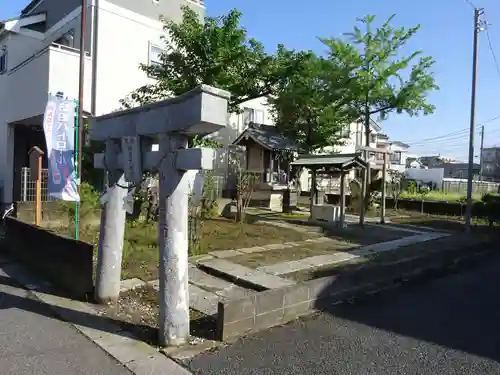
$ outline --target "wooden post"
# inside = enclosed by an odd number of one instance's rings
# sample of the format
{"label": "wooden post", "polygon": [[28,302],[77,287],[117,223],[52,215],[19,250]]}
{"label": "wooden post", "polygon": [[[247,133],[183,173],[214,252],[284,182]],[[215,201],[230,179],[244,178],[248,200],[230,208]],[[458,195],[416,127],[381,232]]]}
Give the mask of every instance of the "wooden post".
{"label": "wooden post", "polygon": [[[360,150],[365,153],[365,160],[367,160],[370,152],[376,153],[383,154],[383,165],[382,188],[382,192],[381,213],[381,223],[385,223],[385,209],[386,189],[387,159],[387,155],[393,154],[393,151],[388,149],[382,148],[361,147]],[[368,192],[367,188],[369,183],[365,184],[365,188],[363,189],[362,196],[365,197]],[[363,225],[364,223],[364,215],[362,218],[360,214],[360,224]],[[363,214],[364,214],[364,198],[361,210]]]}
{"label": "wooden post", "polygon": [[42,164],[42,157],[44,153],[39,147],[35,146],[29,151],[30,172],[32,180],[35,180],[36,191],[35,192],[35,225],[40,226],[41,224],[42,211],[41,202]]}
{"label": "wooden post", "polygon": [[344,228],[345,224],[345,207],[346,203],[345,190],[345,172],[342,168],[341,172],[340,185],[340,218],[339,225],[340,223],[340,228]]}
{"label": "wooden post", "polygon": [[381,200],[380,221],[383,225],[385,223],[386,203],[386,185],[387,163],[387,153],[383,153],[383,159],[382,180],[382,185]]}
{"label": "wooden post", "polygon": [[362,176],[361,191],[360,196],[360,200],[359,205],[360,203],[359,212],[360,210],[359,219],[359,224],[364,227],[365,219],[365,201],[368,189],[367,187],[368,181],[368,173],[367,169],[369,168],[368,151],[363,151],[363,158],[366,163],[366,165],[363,171]]}
{"label": "wooden post", "polygon": [[42,157],[43,156],[39,155],[37,160],[38,164],[36,182],[36,208],[35,221],[35,225],[40,226],[41,224],[42,209],[41,204],[41,199],[42,167]]}
{"label": "wooden post", "polygon": [[310,219],[312,219],[312,217],[313,205],[316,204],[315,197],[316,199],[316,169],[312,168],[311,171],[311,178],[310,197]]}

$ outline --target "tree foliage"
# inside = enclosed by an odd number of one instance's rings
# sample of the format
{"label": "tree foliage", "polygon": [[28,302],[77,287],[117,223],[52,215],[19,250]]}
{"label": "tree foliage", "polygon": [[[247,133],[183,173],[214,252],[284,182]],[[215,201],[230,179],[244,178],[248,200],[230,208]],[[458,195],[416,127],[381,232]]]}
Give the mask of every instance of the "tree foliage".
{"label": "tree foliage", "polygon": [[160,58],[162,64],[152,65],[141,65],[140,69],[151,77],[155,78],[157,82],[140,87],[121,102],[123,106],[130,107],[179,95],[201,84],[205,84],[229,91],[232,95],[229,105],[229,112],[238,112],[238,105],[246,101],[272,94],[280,81],[300,68],[303,54],[285,49],[283,45],[279,45],[274,55],[266,53],[262,44],[252,38],[247,38],[247,31],[240,26],[241,12],[235,9],[220,17],[206,17],[203,21],[190,7],[184,7],[182,22],[165,21],[164,29],[168,37],[164,38],[165,49]]}
{"label": "tree foliage", "polygon": [[349,101],[354,109],[358,112],[358,118],[363,118],[367,127],[369,126],[369,116],[376,115],[381,119],[385,119],[390,112],[405,113],[411,116],[422,114],[427,115],[433,113],[435,107],[426,101],[428,94],[438,88],[431,70],[435,62],[431,56],[424,56],[422,51],[418,50],[406,56],[402,56],[401,50],[419,29],[420,25],[407,29],[403,27],[395,28],[391,26],[392,16],[378,28],[372,27],[376,16],[370,15],[357,20],[362,26],[355,26],[352,32],[344,35],[348,38],[338,38],[320,39],[328,48],[328,59],[349,72]]}
{"label": "tree foliage", "polygon": [[310,52],[301,69],[297,71],[286,80],[281,82],[275,96],[269,99],[273,115],[276,125],[282,134],[294,140],[303,151],[309,153],[342,143],[343,137],[343,132],[353,119],[353,113],[346,104],[345,82],[348,77],[347,72],[338,66],[335,61],[320,57]]}

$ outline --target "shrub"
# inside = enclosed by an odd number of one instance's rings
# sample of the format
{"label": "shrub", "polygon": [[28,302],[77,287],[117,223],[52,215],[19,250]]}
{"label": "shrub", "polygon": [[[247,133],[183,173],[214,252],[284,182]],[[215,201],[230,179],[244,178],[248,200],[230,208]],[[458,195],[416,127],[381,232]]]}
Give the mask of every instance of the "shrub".
{"label": "shrub", "polygon": [[[80,204],[79,206],[80,220],[84,219],[87,215],[95,212],[95,211],[100,209],[99,195],[91,184],[84,182],[80,186]],[[66,213],[70,222],[74,223],[75,216],[76,210],[76,206],[74,202],[62,201],[58,201],[61,212]]]}

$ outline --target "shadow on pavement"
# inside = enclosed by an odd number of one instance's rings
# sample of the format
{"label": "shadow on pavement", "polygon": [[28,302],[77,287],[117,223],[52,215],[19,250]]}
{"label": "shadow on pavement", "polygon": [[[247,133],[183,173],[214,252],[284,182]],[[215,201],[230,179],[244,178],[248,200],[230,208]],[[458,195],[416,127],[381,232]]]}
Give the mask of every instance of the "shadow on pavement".
{"label": "shadow on pavement", "polygon": [[400,287],[357,299],[350,303],[334,306],[319,301],[328,299],[333,283],[323,289],[316,304],[316,308],[337,318],[420,340],[487,358],[500,362],[500,288],[500,255],[496,254],[486,259],[473,261],[454,270],[406,283]]}
{"label": "shadow on pavement", "polygon": [[[4,309],[18,309],[41,315],[49,318],[56,319],[100,331],[104,334],[109,333],[128,336],[132,333],[139,339],[152,344],[156,343],[157,331],[151,327],[143,325],[132,324],[100,315],[96,315],[82,311],[75,310],[70,308],[56,306],[57,314],[53,311],[54,307],[37,299],[29,294],[27,297],[21,296],[15,291],[26,290],[11,278],[0,275],[0,285],[2,289],[0,292],[0,311]],[[10,288],[12,288],[12,293],[5,292]],[[65,298],[60,295],[59,297]]]}

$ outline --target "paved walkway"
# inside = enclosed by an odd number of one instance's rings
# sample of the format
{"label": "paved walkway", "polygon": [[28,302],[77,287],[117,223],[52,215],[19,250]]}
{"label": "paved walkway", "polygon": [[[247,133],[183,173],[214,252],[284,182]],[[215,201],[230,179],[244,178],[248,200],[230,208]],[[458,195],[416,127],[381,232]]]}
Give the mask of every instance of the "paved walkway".
{"label": "paved walkway", "polygon": [[407,286],[352,305],[341,305],[315,317],[264,332],[241,340],[216,352],[202,354],[190,362],[190,367],[194,374],[213,375],[282,375],[392,375],[407,374],[430,375],[500,375],[500,271],[500,255],[478,267],[429,282],[423,285]]}
{"label": "paved walkway", "polygon": [[6,275],[0,267],[0,375],[14,374],[19,375],[118,375],[131,375],[132,373],[79,333],[71,326],[55,317],[47,307],[30,298],[27,291]]}

